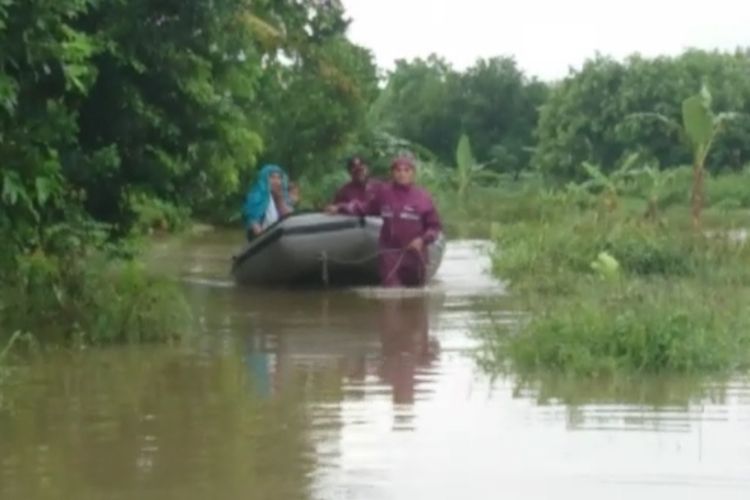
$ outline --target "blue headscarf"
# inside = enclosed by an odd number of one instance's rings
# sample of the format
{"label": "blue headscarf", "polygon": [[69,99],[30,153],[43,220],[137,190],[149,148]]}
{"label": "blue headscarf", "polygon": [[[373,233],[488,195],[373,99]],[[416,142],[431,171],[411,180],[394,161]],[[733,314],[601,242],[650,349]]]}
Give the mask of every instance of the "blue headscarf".
{"label": "blue headscarf", "polygon": [[282,168],[276,165],[269,164],[262,167],[256,180],[246,197],[242,212],[247,227],[249,227],[254,223],[262,223],[269,203],[271,199],[270,185],[269,178],[271,174],[278,173],[282,178],[282,184],[283,196],[288,206],[292,207],[288,193],[288,177]]}

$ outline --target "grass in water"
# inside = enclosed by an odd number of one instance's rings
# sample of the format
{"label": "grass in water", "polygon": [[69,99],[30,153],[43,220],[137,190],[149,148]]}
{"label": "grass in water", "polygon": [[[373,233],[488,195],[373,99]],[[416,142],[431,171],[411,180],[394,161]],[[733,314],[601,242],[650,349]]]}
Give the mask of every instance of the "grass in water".
{"label": "grass in water", "polygon": [[85,259],[54,256],[38,253],[22,256],[15,274],[8,279],[0,292],[0,327],[7,331],[20,330],[30,332],[42,343],[100,344],[168,341],[179,338],[187,330],[190,314],[180,290],[172,280],[150,274],[143,266],[131,261],[110,259],[103,255],[94,254]]}
{"label": "grass in water", "polygon": [[701,372],[721,372],[747,368],[750,364],[750,312],[746,307],[750,294],[735,287],[704,288],[688,281],[672,283],[661,280],[631,280],[626,284],[599,283],[585,286],[568,296],[544,297],[541,302],[530,304],[528,318],[514,328],[496,328],[485,336],[488,356],[495,366],[507,363],[522,373],[553,371],[579,376],[599,376],[624,373]]}
{"label": "grass in water", "polygon": [[[713,229],[709,235],[694,233],[688,226],[665,219],[650,220],[622,209],[609,211],[561,206],[560,215],[553,218],[528,218],[516,223],[502,226],[495,236],[497,247],[493,262],[495,274],[506,281],[525,311],[525,319],[512,327],[500,326],[483,333],[489,366],[496,368],[512,367],[525,373],[560,373],[589,377],[627,373],[705,373],[732,372],[750,368],[750,311],[746,306],[750,297],[750,247],[723,228]],[[612,260],[614,272],[605,273],[597,257]]]}

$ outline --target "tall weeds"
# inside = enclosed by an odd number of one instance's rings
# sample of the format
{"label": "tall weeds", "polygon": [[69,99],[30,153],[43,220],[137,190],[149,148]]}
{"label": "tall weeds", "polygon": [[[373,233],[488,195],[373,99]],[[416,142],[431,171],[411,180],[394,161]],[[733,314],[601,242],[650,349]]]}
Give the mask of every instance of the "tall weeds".
{"label": "tall weeds", "polygon": [[[574,207],[566,202],[553,217],[531,217],[515,223],[500,226],[495,235],[497,245],[493,260],[495,274],[507,281],[528,314],[528,320],[512,329],[497,328],[483,334],[488,351],[496,366],[509,364],[521,370],[561,372],[584,376],[600,376],[605,373],[678,372],[719,372],[750,368],[750,311],[745,306],[750,296],[750,246],[721,228],[707,234],[696,234],[686,225],[651,219],[621,207],[613,211],[600,211],[594,208]],[[606,277],[596,259],[603,254],[617,272]]]}

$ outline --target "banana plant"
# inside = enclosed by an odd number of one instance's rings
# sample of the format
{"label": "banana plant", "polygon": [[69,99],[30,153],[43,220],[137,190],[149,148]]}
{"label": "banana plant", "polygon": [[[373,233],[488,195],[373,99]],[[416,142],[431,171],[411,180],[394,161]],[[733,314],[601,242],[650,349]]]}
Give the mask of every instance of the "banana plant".
{"label": "banana plant", "polygon": [[708,88],[704,85],[699,93],[684,100],[682,104],[682,124],[662,115],[657,113],[638,113],[630,116],[635,118],[656,119],[677,132],[685,143],[690,147],[693,158],[693,180],[691,194],[691,213],[693,226],[696,230],[700,229],[705,196],[705,164],[715,139],[726,127],[729,122],[738,117],[739,113],[714,113],[712,109],[712,97]]}
{"label": "banana plant", "polygon": [[700,93],[685,100],[682,105],[683,125],[685,133],[692,147],[693,155],[693,181],[691,201],[693,224],[696,229],[700,229],[702,212],[704,203],[705,167],[706,160],[716,137],[725,127],[727,123],[737,117],[738,113],[726,113],[714,114],[711,105],[712,97],[705,85]]}
{"label": "banana plant", "polygon": [[640,170],[635,168],[640,158],[639,153],[633,153],[628,156],[619,168],[609,174],[605,174],[598,165],[588,162],[584,162],[580,165],[589,178],[579,185],[582,188],[589,191],[603,192],[603,200],[609,211],[616,209],[619,204],[619,198],[620,194],[625,188],[628,181],[638,175]]}
{"label": "banana plant", "polygon": [[476,162],[473,155],[469,138],[466,134],[462,134],[459,140],[456,152],[456,167],[454,179],[459,200],[463,202],[472,186],[483,179],[488,179],[495,180],[499,179],[499,175],[493,171],[486,170],[486,164]]}
{"label": "banana plant", "polygon": [[649,181],[649,192],[647,202],[647,208],[644,214],[645,218],[655,220],[658,215],[660,202],[664,195],[666,188],[676,180],[676,172],[673,170],[664,171],[653,165],[646,165],[638,172]]}

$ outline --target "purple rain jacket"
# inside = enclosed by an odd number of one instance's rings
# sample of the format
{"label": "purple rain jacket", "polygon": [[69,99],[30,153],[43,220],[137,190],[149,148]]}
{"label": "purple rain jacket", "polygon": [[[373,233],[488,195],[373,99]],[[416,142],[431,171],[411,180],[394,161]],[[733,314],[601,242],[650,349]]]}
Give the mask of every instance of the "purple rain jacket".
{"label": "purple rain jacket", "polygon": [[[439,216],[430,196],[425,190],[415,186],[401,186],[394,183],[383,183],[370,200],[364,203],[358,201],[337,205],[340,213],[355,215],[369,215],[382,217],[383,223],[379,240],[381,281],[384,286],[419,286],[424,284],[426,277],[426,267],[428,256],[426,246],[436,240],[442,228]],[[421,252],[406,249],[416,238],[421,238],[426,245]]]}
{"label": "purple rain jacket", "polygon": [[374,179],[368,179],[364,185],[354,181],[349,182],[344,185],[336,192],[333,203],[336,204],[350,203],[354,201],[365,203],[375,196],[376,192],[383,184],[381,181]]}

